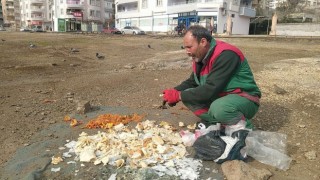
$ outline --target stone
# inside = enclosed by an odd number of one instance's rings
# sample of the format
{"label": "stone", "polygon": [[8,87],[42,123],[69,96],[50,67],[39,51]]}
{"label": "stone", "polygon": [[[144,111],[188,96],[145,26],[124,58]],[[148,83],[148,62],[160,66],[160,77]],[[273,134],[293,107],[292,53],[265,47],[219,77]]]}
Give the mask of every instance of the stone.
{"label": "stone", "polygon": [[128,64],[124,66],[124,68],[129,69],[134,69],[136,66],[132,64]]}
{"label": "stone", "polygon": [[82,101],[78,101],[77,106],[77,110],[76,108],[77,113],[82,114],[84,114],[90,111],[91,110],[91,106],[90,101],[80,100]]}
{"label": "stone", "polygon": [[305,154],[304,154],[307,159],[310,160],[315,160],[317,156],[316,153],[317,152],[313,150],[313,151],[306,152]]}
{"label": "stone", "polygon": [[265,180],[269,179],[272,175],[272,174],[269,170],[265,169],[257,169],[249,165],[242,161],[236,160],[232,160],[234,161],[227,161],[225,162],[221,165],[222,171],[227,180]]}

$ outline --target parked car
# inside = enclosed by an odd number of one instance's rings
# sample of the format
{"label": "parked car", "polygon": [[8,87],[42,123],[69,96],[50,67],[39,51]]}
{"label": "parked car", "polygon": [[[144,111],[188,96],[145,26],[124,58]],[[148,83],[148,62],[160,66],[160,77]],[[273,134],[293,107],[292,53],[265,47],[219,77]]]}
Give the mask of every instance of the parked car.
{"label": "parked car", "polygon": [[22,27],[24,28],[20,28],[20,32],[30,32],[32,30],[26,27]]}
{"label": "parked car", "polygon": [[31,32],[46,32],[41,28],[43,27],[36,27],[32,29]]}
{"label": "parked car", "polygon": [[142,35],[146,34],[145,31],[142,30],[135,26],[128,26],[124,27],[121,31],[122,31],[122,34],[131,34],[135,35],[139,34]]}
{"label": "parked car", "polygon": [[118,34],[122,34],[122,33],[119,29],[112,27],[111,28],[107,28],[103,29],[104,34],[105,33]]}

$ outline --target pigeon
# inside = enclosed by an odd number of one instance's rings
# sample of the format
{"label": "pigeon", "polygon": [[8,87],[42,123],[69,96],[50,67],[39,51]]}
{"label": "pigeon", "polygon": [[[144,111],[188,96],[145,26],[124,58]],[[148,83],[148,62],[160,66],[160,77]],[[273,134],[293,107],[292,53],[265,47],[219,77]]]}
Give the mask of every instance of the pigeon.
{"label": "pigeon", "polygon": [[281,94],[282,95],[287,93],[288,92],[275,84],[274,85],[274,92],[277,94]]}
{"label": "pigeon", "polygon": [[71,50],[71,54],[72,53],[80,52],[78,51],[80,50],[73,48],[71,48],[70,52]]}
{"label": "pigeon", "polygon": [[97,59],[104,59],[105,57],[105,56],[98,53],[96,53],[96,54]]}
{"label": "pigeon", "polygon": [[148,44],[148,48],[151,48],[151,45]]}
{"label": "pigeon", "polygon": [[181,46],[181,49],[185,49],[185,47],[183,46]]}
{"label": "pigeon", "polygon": [[29,42],[29,47],[31,48],[35,48],[37,46],[33,44],[34,43]]}
{"label": "pigeon", "polygon": [[5,39],[1,39],[3,43],[4,42],[7,41]]}

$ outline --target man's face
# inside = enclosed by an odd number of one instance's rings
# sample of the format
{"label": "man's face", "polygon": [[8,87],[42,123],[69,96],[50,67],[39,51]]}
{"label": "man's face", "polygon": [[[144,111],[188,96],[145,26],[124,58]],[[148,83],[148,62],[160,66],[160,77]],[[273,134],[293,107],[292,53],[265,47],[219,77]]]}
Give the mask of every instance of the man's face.
{"label": "man's face", "polygon": [[187,54],[187,55],[191,57],[193,61],[198,62],[202,60],[206,54],[210,46],[208,43],[210,43],[204,38],[202,38],[199,43],[195,37],[193,37],[191,32],[187,32],[185,35],[183,40],[185,49]]}

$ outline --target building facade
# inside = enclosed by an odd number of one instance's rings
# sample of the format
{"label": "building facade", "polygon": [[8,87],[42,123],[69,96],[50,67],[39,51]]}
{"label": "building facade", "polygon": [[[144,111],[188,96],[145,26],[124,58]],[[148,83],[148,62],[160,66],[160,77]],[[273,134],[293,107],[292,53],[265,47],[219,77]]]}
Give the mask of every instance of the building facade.
{"label": "building facade", "polygon": [[51,9],[52,13],[53,31],[101,31],[103,27],[113,26],[114,20],[114,4],[113,0],[55,0],[52,5]]}
{"label": "building facade", "polygon": [[48,31],[59,31],[63,32],[76,31],[100,31],[102,27],[110,26],[114,26],[114,0],[17,0],[20,4],[14,9],[18,9],[20,16],[17,14],[15,15],[16,19],[15,23],[20,25],[21,27],[36,28],[34,27],[41,28]]}
{"label": "building facade", "polygon": [[20,14],[20,26],[23,27],[35,28],[36,27],[45,29],[45,23],[49,21],[47,14],[48,10],[47,6],[48,2],[47,0],[20,0],[20,10],[19,8]]}
{"label": "building facade", "polygon": [[[299,3],[299,5],[306,7],[314,7],[320,5],[320,0],[300,0]],[[280,6],[280,5],[288,3],[287,2],[287,0],[269,0],[269,8],[274,9],[275,9]]]}
{"label": "building facade", "polygon": [[117,28],[122,28],[125,26],[137,26],[146,31],[163,32],[173,31],[176,26],[181,24],[186,27],[195,24],[201,25],[217,33],[224,33],[226,30],[228,17],[231,17],[232,21],[232,34],[249,34],[249,28],[250,18],[255,17],[256,11],[252,7],[252,0],[154,0],[115,0],[116,10],[115,20]]}
{"label": "building facade", "polygon": [[2,0],[0,0],[0,27],[3,28],[4,22],[3,15],[2,4]]}
{"label": "building facade", "polygon": [[2,6],[3,22],[3,26],[5,26],[5,27],[14,29],[15,28],[15,24],[14,7],[14,0],[1,0]]}

